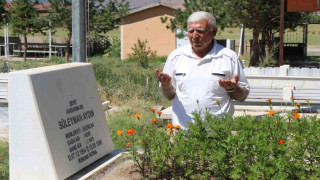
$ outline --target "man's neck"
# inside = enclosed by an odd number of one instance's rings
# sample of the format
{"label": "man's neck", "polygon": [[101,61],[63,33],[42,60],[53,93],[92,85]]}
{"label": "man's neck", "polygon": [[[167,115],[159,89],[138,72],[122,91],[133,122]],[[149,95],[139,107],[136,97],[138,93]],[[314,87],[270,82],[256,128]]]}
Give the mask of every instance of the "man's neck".
{"label": "man's neck", "polygon": [[206,54],[208,54],[210,52],[214,45],[214,39],[210,44],[209,46],[202,50],[196,51],[192,48],[192,50],[193,54],[197,56],[197,57],[201,59],[202,58],[206,56]]}

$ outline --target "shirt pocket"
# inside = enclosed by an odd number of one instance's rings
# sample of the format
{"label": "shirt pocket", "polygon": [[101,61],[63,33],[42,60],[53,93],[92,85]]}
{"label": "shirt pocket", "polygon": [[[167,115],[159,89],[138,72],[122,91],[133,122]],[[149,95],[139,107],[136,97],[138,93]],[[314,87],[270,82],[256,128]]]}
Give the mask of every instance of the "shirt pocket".
{"label": "shirt pocket", "polygon": [[176,83],[176,87],[178,90],[178,91],[182,92],[186,92],[186,81],[185,83],[186,79],[186,73],[176,73],[175,76]]}
{"label": "shirt pocket", "polygon": [[210,84],[209,89],[210,87],[210,92],[214,94],[222,94],[226,92],[224,88],[222,88],[219,84],[219,79],[224,80],[228,79],[227,76],[227,74],[220,72],[214,72],[210,74]]}

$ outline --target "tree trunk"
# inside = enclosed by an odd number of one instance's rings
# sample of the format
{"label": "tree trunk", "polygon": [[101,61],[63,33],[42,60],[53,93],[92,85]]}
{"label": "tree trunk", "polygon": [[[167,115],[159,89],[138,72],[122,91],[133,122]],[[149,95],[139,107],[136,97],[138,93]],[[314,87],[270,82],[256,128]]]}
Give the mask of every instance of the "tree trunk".
{"label": "tree trunk", "polygon": [[270,30],[267,32],[267,36],[266,43],[267,43],[266,50],[266,55],[268,58],[271,54],[271,52],[273,44],[272,30]]}
{"label": "tree trunk", "polygon": [[263,62],[265,57],[266,57],[266,53],[265,49],[266,45],[266,34],[264,30],[262,33],[262,37],[260,41],[259,40],[259,45],[260,49],[259,52],[260,62]]}
{"label": "tree trunk", "polygon": [[27,37],[28,36],[24,35],[24,57],[23,55],[24,58],[25,63],[26,61],[27,47]]}
{"label": "tree trunk", "polygon": [[253,52],[252,53],[250,60],[250,64],[248,65],[252,66],[256,66],[258,61],[259,61],[259,28],[258,26],[254,26],[253,29],[253,42],[252,47],[251,47]]}
{"label": "tree trunk", "polygon": [[68,63],[69,57],[70,47],[72,34],[71,36],[71,31],[69,28],[68,33],[67,44],[65,45],[67,45],[65,53],[65,63]]}

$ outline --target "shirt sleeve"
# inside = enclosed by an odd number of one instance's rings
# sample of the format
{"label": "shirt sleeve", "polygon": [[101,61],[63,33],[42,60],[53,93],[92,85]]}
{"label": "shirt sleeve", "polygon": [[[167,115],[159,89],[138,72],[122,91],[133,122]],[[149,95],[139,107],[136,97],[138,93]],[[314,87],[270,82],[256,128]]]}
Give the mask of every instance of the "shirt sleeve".
{"label": "shirt sleeve", "polygon": [[[175,51],[173,51],[168,57],[165,64],[163,71],[164,73],[168,74],[171,78],[171,83],[174,88],[176,88],[176,82],[175,77],[174,66],[176,62],[176,58],[179,56],[177,52]],[[159,87],[161,87],[161,83],[159,83]]]}
{"label": "shirt sleeve", "polygon": [[229,96],[234,99],[241,102],[245,100],[247,97],[249,93],[250,89],[249,83],[248,83],[243,70],[243,67],[240,60],[236,54],[234,53],[232,61],[234,62],[233,65],[233,71],[232,76],[234,77],[237,73],[239,81],[237,85],[233,91],[232,92],[228,92]]}

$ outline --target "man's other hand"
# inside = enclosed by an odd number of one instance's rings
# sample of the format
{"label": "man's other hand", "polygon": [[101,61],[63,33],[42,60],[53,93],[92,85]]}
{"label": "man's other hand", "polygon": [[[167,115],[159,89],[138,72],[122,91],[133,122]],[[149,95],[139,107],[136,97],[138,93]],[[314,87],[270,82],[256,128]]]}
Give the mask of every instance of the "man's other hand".
{"label": "man's other hand", "polygon": [[219,81],[219,85],[223,88],[227,90],[234,89],[236,87],[239,80],[237,74],[236,76],[235,74],[234,79],[230,80],[224,80],[220,79]]}
{"label": "man's other hand", "polygon": [[161,72],[157,69],[155,70],[157,77],[158,81],[161,82],[162,86],[170,86],[171,84],[171,78],[168,74]]}

